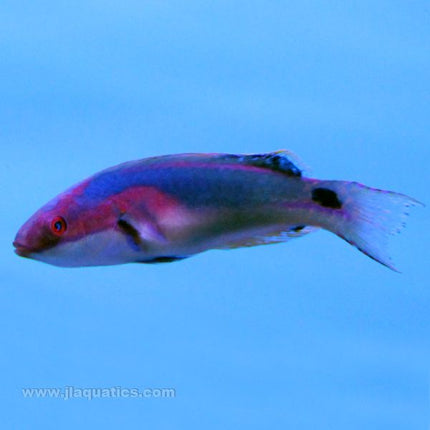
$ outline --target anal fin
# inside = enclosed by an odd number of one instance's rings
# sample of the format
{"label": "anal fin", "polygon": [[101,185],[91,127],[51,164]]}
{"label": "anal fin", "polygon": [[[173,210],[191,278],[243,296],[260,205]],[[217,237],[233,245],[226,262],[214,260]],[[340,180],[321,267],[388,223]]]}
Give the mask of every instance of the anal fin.
{"label": "anal fin", "polygon": [[318,227],[299,225],[292,226],[289,226],[262,234],[263,233],[257,233],[246,235],[241,235],[241,237],[236,237],[230,240],[225,244],[217,248],[220,249],[233,249],[243,247],[248,247],[286,242],[292,239],[301,237],[318,229]]}

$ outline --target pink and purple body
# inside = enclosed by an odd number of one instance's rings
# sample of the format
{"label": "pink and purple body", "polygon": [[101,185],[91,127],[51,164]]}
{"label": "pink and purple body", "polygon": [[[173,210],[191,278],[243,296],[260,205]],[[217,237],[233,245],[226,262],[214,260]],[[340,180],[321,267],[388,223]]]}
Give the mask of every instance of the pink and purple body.
{"label": "pink and purple body", "polygon": [[301,170],[291,161],[289,153],[284,150],[270,153],[244,155],[222,154],[183,154],[154,157],[122,164],[100,172],[64,192],[39,209],[21,228],[17,234],[14,243],[18,255],[60,266],[71,267],[122,264],[132,262],[152,263],[179,260],[210,249],[229,249],[238,247],[280,242],[303,235],[318,228],[329,230],[344,239],[375,260],[393,269],[392,263],[386,252],[386,243],[389,235],[398,232],[403,225],[409,207],[419,205],[417,201],[402,194],[370,188],[355,182],[318,180],[304,177]]}

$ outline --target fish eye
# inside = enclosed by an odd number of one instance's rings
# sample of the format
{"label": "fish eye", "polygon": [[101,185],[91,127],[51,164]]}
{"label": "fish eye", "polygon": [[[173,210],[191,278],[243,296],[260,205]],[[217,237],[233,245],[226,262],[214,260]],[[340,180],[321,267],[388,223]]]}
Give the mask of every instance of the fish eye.
{"label": "fish eye", "polygon": [[51,222],[51,229],[54,234],[60,236],[65,232],[67,228],[67,224],[64,218],[60,216],[56,216]]}

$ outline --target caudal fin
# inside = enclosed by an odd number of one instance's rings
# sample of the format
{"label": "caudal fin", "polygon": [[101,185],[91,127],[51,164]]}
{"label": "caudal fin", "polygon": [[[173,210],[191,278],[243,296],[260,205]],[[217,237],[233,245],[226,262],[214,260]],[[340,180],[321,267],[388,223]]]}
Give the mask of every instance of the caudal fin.
{"label": "caudal fin", "polygon": [[391,258],[388,253],[388,244],[390,236],[395,235],[405,227],[405,223],[411,207],[424,205],[415,199],[399,193],[371,188],[355,182],[327,181],[324,189],[333,190],[338,197],[341,204],[338,215],[333,218],[329,229],[356,247],[371,258],[393,270],[398,271],[394,266]]}

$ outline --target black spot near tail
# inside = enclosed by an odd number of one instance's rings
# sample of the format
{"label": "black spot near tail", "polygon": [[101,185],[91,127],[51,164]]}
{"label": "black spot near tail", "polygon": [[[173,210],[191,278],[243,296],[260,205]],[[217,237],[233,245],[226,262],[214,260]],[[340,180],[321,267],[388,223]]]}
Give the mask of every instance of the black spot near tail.
{"label": "black spot near tail", "polygon": [[342,208],[342,204],[337,195],[334,191],[324,188],[317,188],[312,191],[312,200],[317,203],[324,207],[326,207],[334,209],[338,209]]}

